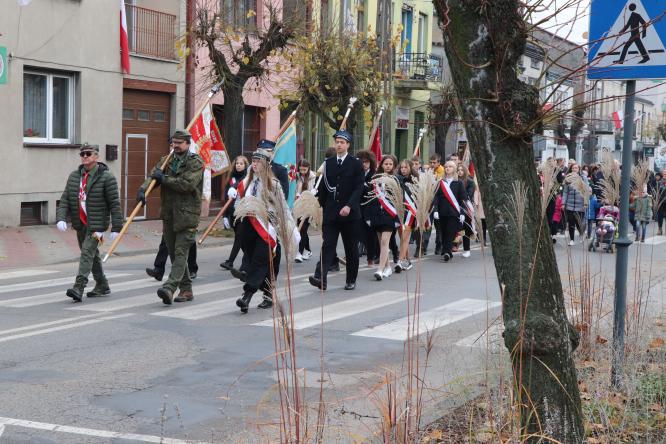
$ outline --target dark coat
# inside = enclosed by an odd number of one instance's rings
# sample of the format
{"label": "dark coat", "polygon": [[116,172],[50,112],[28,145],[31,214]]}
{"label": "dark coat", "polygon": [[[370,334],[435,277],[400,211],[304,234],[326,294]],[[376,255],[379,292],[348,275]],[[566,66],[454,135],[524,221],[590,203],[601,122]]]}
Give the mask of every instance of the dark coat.
{"label": "dark coat", "polygon": [[[104,163],[99,163],[87,183],[87,198],[86,202],[88,226],[91,230],[101,232],[106,231],[109,225],[110,218],[113,232],[120,232],[123,224],[123,218],[120,208],[120,202],[117,181]],[[56,221],[64,221],[70,216],[73,229],[80,230],[84,228],[79,216],[79,192],[80,182],[83,172],[83,165],[68,176],[65,189],[61,196],[56,213]]]}
{"label": "dark coat", "polygon": [[[461,214],[449,202],[442,191],[442,186],[441,181],[438,184],[433,203],[433,210],[439,214],[439,218],[448,217],[454,217],[458,218]],[[451,190],[462,210],[464,209],[463,205],[466,198],[466,193],[463,184],[458,180],[453,180],[450,185]]]}
{"label": "dark coat", "polygon": [[[165,220],[173,220],[173,231],[179,231],[198,228],[201,211],[204,161],[195,153],[187,152],[182,162],[174,174],[169,163],[164,171],[164,177],[161,187],[161,202],[160,219]],[[162,157],[150,174],[164,163],[165,157]],[[152,179],[149,177],[141,187],[145,190]]]}
{"label": "dark coat", "polygon": [[287,168],[280,164],[275,163],[271,163],[271,169],[275,177],[279,182],[283,192],[286,201],[288,201],[289,193],[289,177]]}
{"label": "dark coat", "polygon": [[[224,191],[225,200],[229,189],[232,188],[236,189],[240,183],[246,176],[248,168],[241,172],[236,171],[234,167],[234,170],[228,182]],[[223,215],[223,216],[228,218],[232,220],[234,213],[235,206],[236,202],[235,202],[229,206]]]}
{"label": "dark coat", "polygon": [[[325,160],[323,171],[324,176],[319,184],[317,195],[320,204],[323,209],[323,222],[327,223],[360,220],[361,216],[360,205],[360,200],[363,193],[365,176],[361,162],[349,153],[340,167],[337,163],[337,155]],[[345,206],[349,206],[351,210],[347,217],[340,216],[339,212]],[[335,188],[335,192],[329,191],[328,186]]]}

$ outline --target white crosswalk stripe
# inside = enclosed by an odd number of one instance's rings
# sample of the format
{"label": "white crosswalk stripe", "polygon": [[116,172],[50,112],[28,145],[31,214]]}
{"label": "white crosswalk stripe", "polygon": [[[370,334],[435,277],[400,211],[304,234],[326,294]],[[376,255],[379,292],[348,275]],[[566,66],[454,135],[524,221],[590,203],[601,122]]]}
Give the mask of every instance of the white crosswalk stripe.
{"label": "white crosswalk stripe", "polygon": [[[5,285],[0,288],[0,294],[29,290],[32,290],[50,287],[62,285],[73,284],[74,280],[74,276],[71,277],[55,279],[36,281],[17,284]],[[130,273],[107,273],[106,275],[108,279],[119,277],[130,276]]]}
{"label": "white crosswalk stripe", "polygon": [[[484,312],[488,309],[500,306],[501,302],[491,302],[483,300],[465,298],[433,309],[422,311],[419,316],[419,320],[418,333],[422,334],[461,320],[474,315]],[[352,333],[353,336],[358,336],[403,341],[408,338],[408,327],[411,321],[409,316],[377,326]]]}
{"label": "white crosswalk stripe", "polygon": [[52,270],[45,270],[28,269],[24,270],[20,270],[5,272],[0,273],[0,280],[4,280],[20,278],[27,277],[40,276],[50,274],[58,273],[58,271]]}
{"label": "white crosswalk stripe", "polygon": [[666,236],[653,236],[655,237],[650,237],[646,238],[644,243],[650,245],[659,245],[666,242]]}
{"label": "white crosswalk stripe", "polygon": [[490,347],[491,350],[497,350],[503,343],[502,338],[503,326],[499,323],[495,323],[485,330],[483,331],[476,332],[456,342],[456,345],[461,347],[476,348],[483,348]]}
{"label": "white crosswalk stripe", "polygon": [[[61,302],[66,299],[71,300],[65,296],[65,289],[58,291],[40,295],[22,297],[5,300],[0,300],[0,306],[3,306],[15,308],[24,308],[53,303]],[[146,278],[128,281],[115,284],[111,283],[112,294],[108,297],[112,297],[116,293],[128,290],[134,290],[149,287],[153,287],[157,284],[154,280]]]}
{"label": "white crosswalk stripe", "polygon": [[[323,323],[325,323],[370,311],[400,302],[405,301],[406,297],[404,293],[392,291],[383,291],[323,306],[323,315],[321,307],[311,309],[300,312],[294,314],[294,328],[298,330],[320,325],[323,317]],[[252,324],[258,326],[273,327],[273,319]]]}

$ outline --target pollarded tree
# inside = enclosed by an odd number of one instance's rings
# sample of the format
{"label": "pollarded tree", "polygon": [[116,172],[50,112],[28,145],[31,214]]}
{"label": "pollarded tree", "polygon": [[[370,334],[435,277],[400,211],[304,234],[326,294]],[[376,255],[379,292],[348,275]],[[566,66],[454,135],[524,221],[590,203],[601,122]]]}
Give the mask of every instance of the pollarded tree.
{"label": "pollarded tree", "polygon": [[515,379],[517,401],[520,406],[523,437],[528,442],[540,442],[543,437],[563,443],[579,443],[585,441],[581,405],[573,353],[578,344],[578,333],[566,317],[563,290],[552,244],[542,211],[539,180],[536,173],[531,137],[540,119],[538,90],[518,80],[516,68],[525,48],[528,27],[523,18],[525,3],[518,0],[434,0],[444,33],[444,40],[474,162],[478,176],[491,238],[495,265],[503,296],[504,341],[511,353]]}
{"label": "pollarded tree", "polygon": [[235,154],[242,150],[243,112],[244,101],[243,92],[246,87],[251,86],[257,89],[269,87],[274,80],[271,76],[282,72],[284,63],[283,55],[291,41],[295,38],[302,27],[301,16],[293,13],[284,18],[280,10],[267,0],[263,5],[263,14],[258,18],[257,11],[240,9],[235,1],[197,0],[192,28],[190,29],[196,49],[205,49],[207,60],[197,60],[206,80],[204,85],[200,85],[205,91],[211,85],[224,81],[222,88],[224,96],[223,115],[223,132],[226,146]]}

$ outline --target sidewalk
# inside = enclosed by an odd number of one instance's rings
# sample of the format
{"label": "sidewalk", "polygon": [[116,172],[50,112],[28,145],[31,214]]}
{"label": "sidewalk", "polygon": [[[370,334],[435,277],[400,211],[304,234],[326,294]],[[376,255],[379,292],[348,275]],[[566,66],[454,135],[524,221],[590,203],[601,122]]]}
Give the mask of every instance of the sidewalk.
{"label": "sidewalk", "polygon": [[[63,233],[58,230],[55,225],[39,225],[41,226],[20,227],[0,229],[0,270],[27,266],[38,267],[50,264],[77,261],[79,257],[79,251],[75,231],[69,227],[67,231]],[[162,233],[162,220],[134,221],[122,240],[114,255],[125,256],[156,252],[159,245]],[[214,230],[212,235],[207,238],[202,248],[224,245],[233,242],[232,234],[228,237],[219,236],[220,230]],[[199,234],[203,232],[213,218],[212,217],[201,219]],[[108,240],[100,249],[101,255],[107,251],[111,244]],[[222,226],[220,221],[218,228]]]}

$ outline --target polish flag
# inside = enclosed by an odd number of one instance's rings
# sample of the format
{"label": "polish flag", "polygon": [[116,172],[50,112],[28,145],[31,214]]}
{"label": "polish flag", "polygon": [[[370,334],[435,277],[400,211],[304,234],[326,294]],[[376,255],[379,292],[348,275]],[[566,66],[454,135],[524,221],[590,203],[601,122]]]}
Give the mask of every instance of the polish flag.
{"label": "polish flag", "polygon": [[622,111],[616,111],[612,113],[612,117],[614,124],[615,129],[621,129],[623,126],[623,120],[624,116]]}
{"label": "polish flag", "polygon": [[124,0],[120,0],[120,38],[121,60],[121,66],[123,72],[129,74],[130,70],[129,47],[128,32],[126,16],[125,4]]}
{"label": "polish flag", "polygon": [[381,139],[381,131],[380,127],[377,127],[374,135],[372,144],[370,150],[371,152],[375,154],[377,162],[381,162],[382,158]]}

